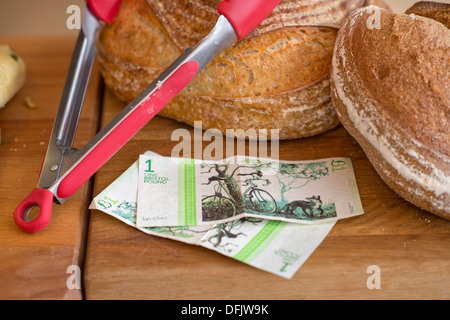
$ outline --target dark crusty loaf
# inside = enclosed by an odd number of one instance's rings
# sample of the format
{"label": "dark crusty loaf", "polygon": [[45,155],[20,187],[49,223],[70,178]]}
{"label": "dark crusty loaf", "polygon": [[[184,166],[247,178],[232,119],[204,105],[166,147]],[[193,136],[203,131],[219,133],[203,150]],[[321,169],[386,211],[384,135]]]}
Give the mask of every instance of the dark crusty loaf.
{"label": "dark crusty loaf", "polygon": [[[196,121],[202,121],[203,129],[215,128],[225,133],[225,129],[280,129],[280,139],[300,138],[315,135],[334,128],[339,124],[331,101],[329,85],[332,54],[338,27],[349,12],[366,4],[367,0],[336,0],[306,1],[283,0],[271,15],[253,32],[241,42],[217,56],[160,114],[192,125]],[[99,65],[107,86],[122,100],[129,102],[162,72],[183,50],[199,41],[212,29],[218,17],[216,8],[219,0],[125,0],[114,23],[103,28],[97,41]]]}
{"label": "dark crusty loaf", "polygon": [[414,14],[430,18],[439,22],[447,26],[447,28],[450,28],[450,4],[441,3],[426,1],[422,1],[417,3],[405,12],[407,14]]}
{"label": "dark crusty loaf", "polygon": [[375,7],[357,9],[346,20],[339,32],[333,58],[332,81],[332,96],[338,117],[347,130],[361,145],[374,167],[385,182],[398,194],[418,207],[450,220],[450,30],[440,22],[417,15],[426,13],[422,10],[410,10],[410,14],[395,14],[380,8],[381,22],[380,28],[369,28],[367,23],[374,14]]}

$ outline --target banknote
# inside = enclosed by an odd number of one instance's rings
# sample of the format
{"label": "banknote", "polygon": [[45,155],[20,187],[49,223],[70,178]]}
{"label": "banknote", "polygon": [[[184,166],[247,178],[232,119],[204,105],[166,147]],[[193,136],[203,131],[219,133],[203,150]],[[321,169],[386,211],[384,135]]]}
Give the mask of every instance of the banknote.
{"label": "banknote", "polygon": [[[139,166],[137,160],[122,174],[113,182],[93,199],[90,208],[104,212],[141,231],[148,234],[184,242],[189,244],[201,246],[250,265],[254,267],[288,279],[292,277],[301,266],[320,244],[335,224],[335,221],[314,225],[304,225],[263,219],[259,217],[246,217],[228,222],[214,225],[156,227],[137,227],[136,222]],[[155,157],[160,156],[150,151],[144,154]]]}
{"label": "banknote", "polygon": [[[102,211],[131,226],[136,228],[145,233],[176,240],[191,244],[197,244],[200,240],[214,225],[190,226],[174,226],[145,228],[147,227],[139,228],[136,225],[136,211],[138,187],[138,161],[136,161],[122,174],[112,183],[93,199],[89,208]],[[144,155],[151,155],[155,157],[159,157],[159,155],[148,150]]]}
{"label": "banknote", "polygon": [[238,156],[215,162],[182,158],[156,157],[149,155],[141,155],[139,159],[138,198],[136,223],[138,227],[173,226],[190,226],[218,224],[241,219],[245,217],[251,217],[305,224],[317,224],[356,216],[364,213],[360,199],[351,159],[345,158],[334,158],[311,161],[284,161]]}
{"label": "banknote", "polygon": [[217,225],[205,234],[200,241],[199,245],[215,251],[250,265],[254,267],[288,279],[292,278],[298,270],[326,237],[337,221],[334,221],[312,225],[295,224],[276,220],[270,220],[259,218],[248,217]]}

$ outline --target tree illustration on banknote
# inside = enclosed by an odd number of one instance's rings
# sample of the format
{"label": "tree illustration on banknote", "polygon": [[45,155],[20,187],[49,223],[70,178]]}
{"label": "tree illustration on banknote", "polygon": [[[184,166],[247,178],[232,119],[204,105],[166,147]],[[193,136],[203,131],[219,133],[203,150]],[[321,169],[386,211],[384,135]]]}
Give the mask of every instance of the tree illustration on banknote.
{"label": "tree illustration on banknote", "polygon": [[287,267],[294,264],[301,256],[301,255],[294,252],[288,251],[283,249],[279,249],[274,251],[275,255],[279,256],[282,258],[283,264],[282,268],[278,271],[282,272],[285,272]]}
{"label": "tree illustration on banknote", "polygon": [[271,168],[276,172],[275,176],[278,180],[280,187],[281,202],[287,202],[286,193],[291,190],[305,187],[309,183],[329,175],[328,168],[325,161],[323,162],[318,162],[295,164],[279,162],[275,163],[270,163]]}
{"label": "tree illustration on banknote", "polygon": [[[324,219],[337,216],[335,205],[331,200],[324,204],[320,192],[312,192],[308,194],[309,187],[313,182],[318,181],[329,176],[330,172],[326,161],[319,161],[295,163],[281,162],[276,160],[264,159],[255,159],[247,158],[240,166],[240,168],[249,168],[258,173],[258,180],[268,181],[263,186],[268,186],[262,193],[271,195],[263,198],[267,201],[261,201],[271,208],[275,206],[275,210],[252,210],[251,214],[260,214],[264,216],[277,216],[291,219],[308,220],[313,220]],[[255,175],[251,171],[240,175]],[[273,206],[271,202],[272,198],[275,203]],[[247,206],[245,209],[253,209]],[[303,194],[300,198],[299,194]]]}
{"label": "tree illustration on banknote", "polygon": [[131,221],[135,221],[136,215],[136,202],[123,200],[117,207],[112,210],[113,213]]}
{"label": "tree illustration on banknote", "polygon": [[[275,164],[271,162],[271,167],[275,172],[275,176],[280,187],[280,200],[278,204],[279,209],[276,213],[284,217],[290,218],[294,217],[305,220],[312,220],[323,219],[337,216],[335,204],[331,202],[324,204],[320,194],[311,194],[300,199],[294,190],[307,188],[310,183],[324,178],[329,176],[329,172],[326,161],[317,161],[308,163],[288,163],[280,162]],[[303,190],[302,194],[306,194]]]}
{"label": "tree illustration on banknote", "polygon": [[238,166],[232,166],[228,164],[202,164],[203,174],[210,174],[206,185],[214,184],[214,193],[204,197],[202,203],[203,221],[210,221],[218,220],[235,216],[244,212],[266,216],[275,216],[305,220],[315,220],[337,216],[334,203],[323,203],[320,194],[314,194],[306,195],[302,198],[298,198],[295,190],[305,188],[312,182],[330,176],[326,161],[295,163],[288,163],[271,160],[247,159]]}
{"label": "tree illustration on banknote", "polygon": [[295,217],[306,220],[312,220],[328,218],[337,216],[335,204],[331,202],[326,204],[323,203],[320,194],[312,194],[303,198],[305,199],[293,198],[296,194],[293,190],[300,189],[307,187],[311,182],[319,180],[330,175],[326,160],[317,162],[303,163],[286,163],[280,162],[274,163],[270,163],[270,167],[274,170],[276,178],[280,187],[280,200],[278,204],[279,209],[276,213],[285,217]]}

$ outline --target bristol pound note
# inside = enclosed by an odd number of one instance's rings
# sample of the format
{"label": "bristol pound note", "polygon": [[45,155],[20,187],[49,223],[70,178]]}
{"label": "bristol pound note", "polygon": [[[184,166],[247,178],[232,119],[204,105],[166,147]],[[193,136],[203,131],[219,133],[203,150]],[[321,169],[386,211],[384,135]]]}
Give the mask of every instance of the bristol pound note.
{"label": "bristol pound note", "polygon": [[256,268],[290,279],[317,248],[335,225],[336,221],[312,225],[305,225],[258,218],[245,218],[217,225],[200,239],[199,245],[250,265]]}
{"label": "bristol pound note", "polygon": [[[113,182],[93,199],[90,205],[89,209],[95,209],[104,212],[117,219],[131,226],[136,228],[136,210],[138,187],[138,160],[123,173]],[[171,239],[184,242],[191,244],[197,244],[206,232],[214,227],[211,225],[202,225],[200,226],[173,226],[146,228],[137,228],[141,231],[148,234]],[[158,154],[149,151],[144,154],[159,157]]]}
{"label": "bristol pound note", "polygon": [[306,224],[317,224],[351,217],[363,214],[362,207],[351,160],[347,158],[334,158],[312,161],[283,161],[237,156],[218,162],[180,158],[158,157],[142,155],[139,160],[139,186],[138,190],[137,227],[172,226],[190,226],[223,223],[247,217],[252,217]]}
{"label": "bristol pound note", "polygon": [[[138,188],[138,163],[137,161],[104,190],[93,199],[90,208],[102,211],[139,230],[148,234],[201,246],[250,265],[285,278],[291,278],[312,253],[320,244],[336,222],[325,223],[310,226],[248,217],[216,225],[161,227],[152,227],[136,228],[136,203]],[[148,154],[158,157],[155,153],[148,152]]]}

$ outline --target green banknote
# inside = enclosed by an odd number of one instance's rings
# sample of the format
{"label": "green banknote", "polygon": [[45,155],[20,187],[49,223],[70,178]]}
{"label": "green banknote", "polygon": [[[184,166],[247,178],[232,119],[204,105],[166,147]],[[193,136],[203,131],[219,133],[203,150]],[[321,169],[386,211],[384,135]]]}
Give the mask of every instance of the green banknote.
{"label": "green banknote", "polygon": [[302,161],[294,162],[238,156],[215,162],[181,158],[157,157],[149,155],[141,155],[139,161],[138,193],[136,222],[138,227],[173,226],[194,226],[224,223],[246,217],[251,217],[305,224],[323,223],[356,216],[364,213],[360,199],[351,159],[345,158],[334,158],[311,161]]}
{"label": "green banknote", "polygon": [[[112,183],[108,187],[95,197],[88,208],[102,211],[110,215],[131,226],[136,227],[136,211],[138,187],[138,161],[132,165]],[[191,244],[196,244],[203,236],[208,231],[214,227],[213,225],[203,225],[201,226],[178,226],[156,227],[150,228],[144,227],[138,229],[145,233],[162,237],[173,239]],[[158,154],[148,151],[144,155],[151,155],[159,158]]]}
{"label": "green banknote", "polygon": [[264,219],[260,218],[248,217],[217,225],[203,236],[198,245],[202,246],[255,267],[288,279],[292,278],[297,271],[320,244],[335,225],[335,221],[312,225],[295,224],[282,221]]}
{"label": "green banknote", "polygon": [[[212,225],[152,227],[137,227],[136,222],[139,167],[137,161],[104,190],[93,199],[90,208],[102,211],[139,230],[146,233],[204,247],[255,267],[288,279],[292,277],[301,266],[320,244],[335,224],[335,221],[313,225],[304,225],[264,219],[260,217],[245,217],[225,223]],[[154,157],[159,157],[156,153],[148,152],[144,154]]]}

